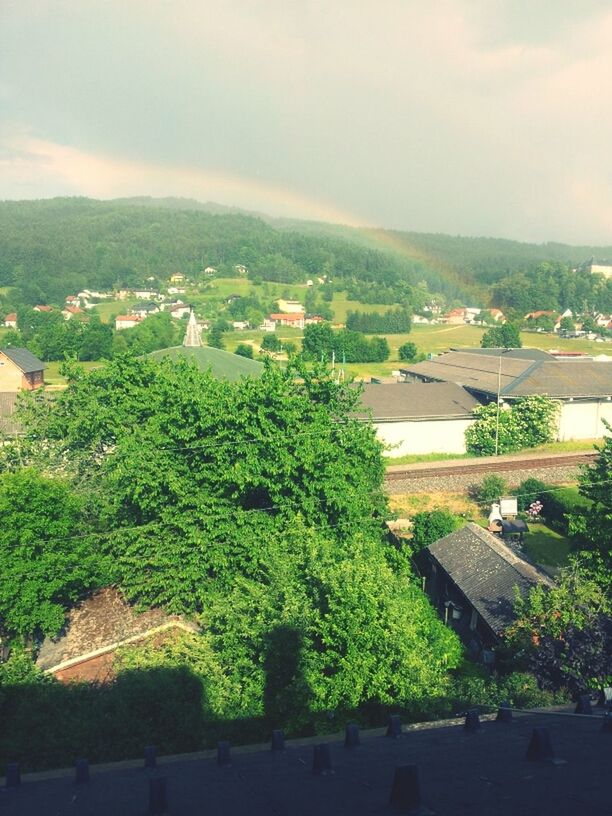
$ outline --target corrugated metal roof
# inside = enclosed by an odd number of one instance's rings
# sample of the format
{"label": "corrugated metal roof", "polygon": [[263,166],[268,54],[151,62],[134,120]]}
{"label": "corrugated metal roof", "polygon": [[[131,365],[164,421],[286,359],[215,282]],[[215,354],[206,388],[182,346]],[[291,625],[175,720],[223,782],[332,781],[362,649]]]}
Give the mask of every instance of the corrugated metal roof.
{"label": "corrugated metal roof", "polygon": [[612,362],[583,360],[559,360],[552,362],[539,362],[501,390],[504,396],[514,397],[541,394],[553,397],[605,397],[612,396]]}
{"label": "corrugated metal roof", "polygon": [[430,553],[487,623],[494,633],[499,634],[514,621],[514,590],[516,586],[523,595],[539,583],[552,584],[551,579],[533,565],[522,559],[499,539],[471,521],[463,528],[437,541],[427,548]]}
{"label": "corrugated metal roof", "polygon": [[18,366],[23,373],[31,373],[44,370],[45,364],[41,361],[26,348],[15,348],[11,347],[0,349],[0,353],[2,353],[16,365]]}
{"label": "corrugated metal roof", "polygon": [[[489,356],[457,351],[446,353],[427,361],[403,366],[400,371],[417,377],[452,383],[487,393],[497,393],[500,364],[500,356]],[[502,389],[514,381],[517,377],[534,364],[533,360],[523,360],[501,355],[501,385]]]}

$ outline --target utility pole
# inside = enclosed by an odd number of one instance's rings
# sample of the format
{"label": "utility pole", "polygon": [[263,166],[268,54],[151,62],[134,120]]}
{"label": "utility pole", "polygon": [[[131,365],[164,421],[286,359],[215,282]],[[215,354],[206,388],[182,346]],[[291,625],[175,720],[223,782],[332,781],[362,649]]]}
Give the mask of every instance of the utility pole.
{"label": "utility pole", "polygon": [[501,377],[502,367],[502,355],[507,349],[501,351],[499,357],[498,375],[497,394],[496,428],[495,435],[495,456],[498,456],[499,442],[499,430],[500,408]]}

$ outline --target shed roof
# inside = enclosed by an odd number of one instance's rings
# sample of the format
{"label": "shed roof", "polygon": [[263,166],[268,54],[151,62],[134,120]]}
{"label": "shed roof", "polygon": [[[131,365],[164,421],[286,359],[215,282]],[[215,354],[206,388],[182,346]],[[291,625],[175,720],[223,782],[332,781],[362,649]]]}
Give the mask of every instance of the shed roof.
{"label": "shed roof", "polygon": [[503,357],[524,360],[546,360],[550,361],[554,359],[553,355],[549,352],[542,349],[524,347],[515,349],[495,348],[451,348],[451,352],[467,353],[473,355],[489,356],[499,358],[501,354]]}
{"label": "shed roof", "polygon": [[13,436],[22,432],[22,427],[13,417],[16,408],[18,392],[0,392],[0,436]]}
{"label": "shed roof", "polygon": [[436,382],[432,383],[411,383],[367,384],[361,396],[361,404],[372,411],[372,416],[375,421],[396,421],[404,419],[455,418],[469,416],[480,403],[463,388],[453,383]]}
{"label": "shed roof", "polygon": [[470,522],[461,529],[436,541],[427,548],[429,552],[474,607],[495,634],[503,632],[514,619],[514,586],[524,595],[533,587],[539,584],[553,585],[551,579],[536,567],[520,557],[499,539],[473,522]]}
{"label": "shed roof", "polygon": [[36,372],[44,370],[45,364],[41,361],[26,348],[17,348],[11,347],[0,349],[0,352],[8,358],[25,374]]}
{"label": "shed roof", "polygon": [[181,625],[195,630],[197,627],[183,622],[178,616],[170,616],[160,609],[151,609],[138,614],[125,600],[119,591],[112,587],[107,587],[95,593],[72,609],[68,615],[64,629],[58,638],[46,638],[38,655],[37,664],[42,670],[53,671],[65,666],[77,663],[90,656],[107,652],[128,641],[137,639],[171,625]]}

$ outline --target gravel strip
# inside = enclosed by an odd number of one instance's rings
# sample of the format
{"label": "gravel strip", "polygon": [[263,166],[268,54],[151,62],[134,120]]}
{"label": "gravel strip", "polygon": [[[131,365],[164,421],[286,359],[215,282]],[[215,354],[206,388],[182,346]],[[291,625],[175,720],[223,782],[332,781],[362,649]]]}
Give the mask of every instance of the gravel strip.
{"label": "gravel strip", "polygon": [[[385,482],[386,493],[393,495],[438,492],[465,492],[472,484],[480,484],[485,477],[490,474],[482,473],[447,475],[418,478],[399,479]],[[536,478],[546,483],[557,484],[575,481],[580,470],[575,466],[564,466],[562,467],[528,468],[521,470],[505,471],[501,469],[495,473],[505,479],[510,486],[516,486],[527,478]]]}

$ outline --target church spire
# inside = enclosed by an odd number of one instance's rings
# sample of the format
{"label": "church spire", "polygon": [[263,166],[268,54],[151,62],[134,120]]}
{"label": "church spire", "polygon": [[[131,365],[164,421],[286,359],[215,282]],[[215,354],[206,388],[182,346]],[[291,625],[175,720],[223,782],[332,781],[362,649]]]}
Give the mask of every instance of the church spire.
{"label": "church spire", "polygon": [[183,346],[188,347],[201,347],[202,343],[199,326],[198,325],[193,307],[192,306],[183,343]]}

